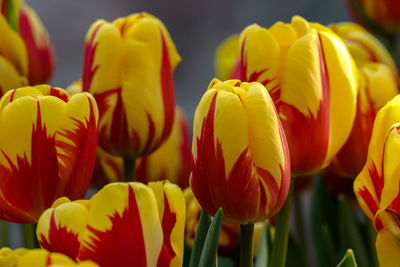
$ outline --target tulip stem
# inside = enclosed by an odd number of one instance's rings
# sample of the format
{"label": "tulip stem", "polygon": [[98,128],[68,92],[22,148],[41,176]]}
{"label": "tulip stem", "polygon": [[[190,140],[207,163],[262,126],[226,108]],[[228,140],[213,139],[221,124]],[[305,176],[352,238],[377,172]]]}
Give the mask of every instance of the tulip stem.
{"label": "tulip stem", "polygon": [[291,210],[293,195],[293,181],[292,181],[287,199],[284,205],[280,211],[276,216],[276,226],[271,255],[268,266],[271,267],[284,267],[286,262],[287,249],[289,233],[289,227]]}
{"label": "tulip stem", "polygon": [[135,164],[136,160],[135,158],[125,157],[123,159],[123,166],[124,182],[134,182],[136,179],[135,173],[135,169],[136,165]]}
{"label": "tulip stem", "polygon": [[30,249],[36,248],[37,246],[35,226],[35,224],[22,224],[22,228],[24,244],[24,247]]}
{"label": "tulip stem", "polygon": [[6,221],[0,220],[1,231],[1,235],[2,239],[0,245],[2,247],[9,247],[9,223]]}
{"label": "tulip stem", "polygon": [[241,224],[240,227],[241,233],[240,240],[241,238],[240,247],[240,267],[252,267],[253,265],[253,237],[254,225],[253,223],[249,223],[247,224]]}

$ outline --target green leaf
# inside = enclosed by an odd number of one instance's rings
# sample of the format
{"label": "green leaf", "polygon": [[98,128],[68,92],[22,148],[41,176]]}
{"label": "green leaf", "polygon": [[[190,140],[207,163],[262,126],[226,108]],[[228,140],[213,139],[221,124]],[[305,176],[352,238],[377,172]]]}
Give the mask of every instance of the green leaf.
{"label": "green leaf", "polygon": [[339,196],[338,201],[339,199],[339,222],[341,225],[341,232],[342,230],[341,236],[346,239],[343,240],[344,244],[353,249],[355,253],[358,264],[362,267],[370,266],[368,254],[359,228],[358,227],[354,217],[343,196]]}
{"label": "green leaf", "polygon": [[200,259],[198,267],[207,267],[214,266],[216,263],[218,248],[220,232],[221,230],[223,213],[222,208],[219,208],[219,209],[215,215],[207,233]]}
{"label": "green leaf", "polygon": [[345,254],[344,256],[337,266],[338,267],[357,267],[357,263],[355,258],[354,255],[353,250],[349,249],[348,249]]}
{"label": "green leaf", "polygon": [[206,237],[207,236],[207,232],[211,223],[211,219],[209,215],[202,209],[201,211],[198,228],[197,228],[193,245],[191,253],[189,267],[196,267],[198,266],[201,255]]}
{"label": "green leaf", "polygon": [[316,259],[317,266],[333,266],[341,259],[342,253],[337,253],[338,246],[340,239],[337,222],[338,220],[338,202],[336,196],[330,193],[323,182],[319,177],[315,177],[312,198],[312,204],[311,211],[312,215],[311,219],[312,227],[312,238]]}
{"label": "green leaf", "polygon": [[263,227],[259,241],[258,245],[258,249],[256,259],[254,266],[255,267],[267,267],[270,250],[272,241],[271,242],[270,225],[268,221],[269,220],[266,220]]}

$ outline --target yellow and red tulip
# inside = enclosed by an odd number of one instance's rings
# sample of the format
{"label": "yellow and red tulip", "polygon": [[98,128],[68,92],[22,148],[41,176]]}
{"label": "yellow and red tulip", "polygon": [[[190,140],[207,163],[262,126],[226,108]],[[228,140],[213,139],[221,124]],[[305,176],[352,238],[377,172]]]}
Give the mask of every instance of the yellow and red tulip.
{"label": "yellow and red tulip", "polygon": [[63,254],[57,253],[51,253],[46,250],[42,249],[35,249],[31,250],[25,249],[17,249],[13,251],[8,248],[0,248],[0,266],[5,267],[70,267],[98,267],[98,265],[90,261],[85,261],[77,263],[72,259]]}
{"label": "yellow and red tulip", "polygon": [[[171,133],[165,142],[155,151],[151,154],[136,161],[136,181],[146,183],[150,181],[157,181],[167,179],[171,182],[176,184],[183,188],[188,187],[191,168],[191,160],[189,131],[184,113],[180,108],[177,108],[175,114],[174,125]],[[94,171],[92,184],[98,188],[108,183],[113,182],[122,181],[123,175],[123,158],[114,156],[106,152],[98,146],[97,158]]]}
{"label": "yellow and red tulip", "polygon": [[70,202],[64,199],[59,199],[52,208],[43,213],[39,221],[37,231],[38,238],[42,247],[54,252],[63,253],[78,261],[91,260],[103,267],[114,266],[169,266],[173,267],[182,265],[183,255],[183,245],[185,218],[185,201],[182,193],[178,186],[164,182],[155,182],[146,186],[140,183],[115,183],[107,185],[96,194],[88,201],[80,201]]}
{"label": "yellow and red tulip", "polygon": [[149,154],[159,147],[167,138],[172,130],[175,108],[175,97],[172,73],[176,66],[180,61],[180,57],[167,30],[160,20],[147,13],[137,13],[124,18],[120,18],[111,23],[101,20],[94,23],[89,30],[86,37],[83,73],[82,78],[83,90],[93,94],[98,104],[100,113],[100,123],[99,144],[106,151],[115,155],[134,158]]}
{"label": "yellow and red tulip", "polygon": [[2,95],[10,89],[18,88],[30,84],[32,85],[47,82],[51,77],[54,67],[54,52],[49,40],[47,32],[34,11],[26,5],[19,2],[21,1],[3,0],[0,3],[1,8],[0,17],[0,29],[1,33],[0,40],[0,68],[1,72],[0,79],[0,90]]}
{"label": "yellow and red tulip", "polygon": [[400,151],[400,96],[397,96],[389,102],[377,113],[370,142],[366,164],[354,182],[354,191],[362,209],[369,219],[373,222],[378,234],[376,244],[380,266],[384,267],[391,266],[396,266],[400,264],[399,258],[395,256],[400,252],[400,247],[398,240],[400,237],[400,226],[399,222],[400,214],[400,197],[399,192],[400,180],[398,155]]}
{"label": "yellow and red tulip", "polygon": [[[389,33],[394,33],[400,31],[400,2],[396,0],[347,0],[347,4],[349,8],[350,12],[354,19],[369,26],[378,26],[382,30]],[[359,7],[362,10],[358,10]]]}
{"label": "yellow and red tulip", "polygon": [[26,46],[28,57],[28,71],[27,75],[30,85],[42,84],[49,81],[53,73],[55,65],[55,59],[54,50],[50,41],[47,31],[34,10],[25,4],[21,6],[19,13],[19,33],[23,40]]}
{"label": "yellow and red tulip", "polygon": [[284,132],[273,103],[264,86],[259,83],[242,83],[237,80],[231,80],[224,82],[214,79],[210,84],[207,91],[203,96],[196,110],[194,120],[192,152],[193,158],[192,172],[190,181],[193,192],[200,204],[209,215],[214,215],[218,208],[222,207],[225,221],[233,223],[244,223],[260,221],[277,213],[287,198],[290,182],[290,166],[289,153]]}
{"label": "yellow and red tulip", "polygon": [[0,167],[0,218],[13,222],[24,223],[32,223],[36,221],[45,209],[49,208],[56,199],[62,196],[67,196],[72,199],[78,199],[83,198],[90,184],[96,154],[98,126],[98,112],[96,102],[89,93],[83,93],[70,97],[64,90],[46,85],[32,87],[25,87],[7,92],[0,100]]}
{"label": "yellow and red tulip", "polygon": [[342,177],[355,178],[365,164],[367,157],[368,147],[372,132],[373,124],[376,114],[388,101],[398,94],[398,89],[396,85],[396,81],[392,72],[387,66],[381,63],[374,63],[364,63],[363,67],[359,68],[359,84],[357,110],[353,128],[349,138],[334,159],[329,167],[329,171],[333,172]]}
{"label": "yellow and red tulip", "polygon": [[241,81],[257,81],[263,84],[268,90],[274,102],[286,134],[289,146],[293,174],[305,174],[315,172],[326,166],[345,142],[350,133],[356,111],[356,70],[353,62],[342,41],[329,29],[317,23],[310,23],[298,16],[294,16],[289,24],[278,22],[268,29],[263,28],[257,25],[249,25],[241,34],[240,40],[241,52]]}

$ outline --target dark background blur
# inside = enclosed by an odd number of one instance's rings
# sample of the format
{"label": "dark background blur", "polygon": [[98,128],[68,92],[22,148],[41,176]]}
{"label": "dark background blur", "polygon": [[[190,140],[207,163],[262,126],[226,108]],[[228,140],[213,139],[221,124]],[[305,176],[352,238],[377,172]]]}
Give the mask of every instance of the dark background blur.
{"label": "dark background blur", "polygon": [[186,112],[190,125],[198,102],[214,75],[214,52],[219,43],[231,34],[238,33],[248,25],[254,23],[267,27],[271,26],[276,21],[290,22],[292,15],[300,15],[311,21],[327,24],[340,21],[349,20],[343,0],[250,0],[246,1],[210,0],[191,1],[185,0],[153,1],[147,0],[110,0],[106,1],[94,0],[26,0],[27,3],[35,9],[47,28],[56,52],[56,70],[50,85],[65,88],[73,81],[79,78],[82,72],[84,40],[86,32],[95,20],[101,18],[111,21],[119,17],[142,11],[146,11],[160,18],[168,29],[182,58],[182,62],[178,66],[175,72],[175,78],[177,102]]}

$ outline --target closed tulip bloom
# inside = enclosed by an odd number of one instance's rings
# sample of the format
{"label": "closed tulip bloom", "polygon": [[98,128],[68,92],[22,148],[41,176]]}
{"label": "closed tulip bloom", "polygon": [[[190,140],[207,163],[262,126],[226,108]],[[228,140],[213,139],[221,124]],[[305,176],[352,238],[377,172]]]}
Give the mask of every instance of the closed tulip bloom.
{"label": "closed tulip bloom", "polygon": [[214,215],[218,208],[222,206],[225,221],[242,224],[259,221],[274,215],[278,212],[287,198],[290,182],[290,168],[289,153],[284,132],[272,101],[264,87],[259,83],[242,83],[237,80],[229,80],[224,83],[214,78],[200,101],[196,110],[194,119],[192,152],[193,158],[192,172],[190,181],[193,192],[200,204],[209,215]]}
{"label": "closed tulip bloom", "polygon": [[297,175],[313,173],[327,166],[348,138],[353,124],[356,108],[357,71],[351,57],[342,41],[329,29],[317,23],[310,23],[298,16],[294,16],[289,24],[278,22],[268,29],[263,28],[257,25],[251,25],[244,29],[240,36],[241,56],[241,80],[250,82],[255,81],[262,83],[268,90],[273,100],[285,131],[289,146],[292,170],[293,174]]}
{"label": "closed tulip bloom", "polygon": [[373,130],[369,147],[367,161],[364,167],[354,182],[354,190],[361,208],[367,216],[373,223],[378,233],[377,238],[376,245],[379,262],[381,267],[397,266],[400,264],[400,260],[398,256],[400,252],[400,246],[398,242],[400,235],[400,226],[399,222],[400,214],[400,201],[399,190],[400,180],[398,155],[400,151],[400,96],[397,96],[385,105],[377,114],[374,124]]}
{"label": "closed tulip bloom", "polygon": [[329,169],[340,176],[352,178],[356,177],[365,164],[367,157],[369,143],[372,132],[373,124],[376,114],[388,101],[398,94],[398,89],[396,85],[396,81],[392,72],[387,66],[381,63],[366,63],[359,70],[359,76],[360,80],[359,84],[357,110],[356,117],[350,136],[343,147],[335,157]]}
{"label": "closed tulip bloom", "polygon": [[112,154],[128,158],[134,158],[151,153],[163,143],[171,133],[174,118],[175,106],[175,97],[172,73],[176,66],[180,61],[180,57],[167,30],[160,20],[147,13],[137,13],[124,18],[120,18],[111,23],[101,20],[94,23],[89,30],[86,37],[83,73],[82,78],[83,90],[93,94],[99,106],[100,118],[99,144],[103,149]]}
{"label": "closed tulip bloom", "polygon": [[214,62],[215,67],[216,75],[220,80],[236,79],[240,78],[240,59],[239,40],[239,34],[234,34],[225,39],[218,47],[216,51]]}
{"label": "closed tulip bloom", "polygon": [[388,66],[392,70],[393,74],[397,76],[397,70],[394,61],[390,54],[381,42],[363,27],[355,23],[347,22],[338,23],[329,25],[329,28],[337,34],[344,42],[355,62],[358,67],[362,67],[362,65],[369,62],[373,62],[382,63]]}
{"label": "closed tulip bloom", "polygon": [[[28,58],[27,49],[24,41],[18,33],[17,30],[12,28],[7,19],[7,16],[2,12],[0,15],[0,68],[0,95],[2,95],[9,90],[13,88],[18,88],[28,84],[27,76],[28,72]],[[5,7],[10,1],[6,1],[4,0],[0,2]]]}
{"label": "closed tulip bloom", "polygon": [[56,199],[62,196],[67,196],[73,200],[83,198],[90,184],[96,154],[98,126],[98,112],[96,103],[92,96],[86,92],[70,97],[64,90],[46,85],[31,87],[25,87],[7,92],[0,100],[0,148],[1,152],[0,159],[0,219],[21,223],[32,223],[36,221],[45,209],[49,208]]}
{"label": "closed tulip bloom", "polygon": [[34,10],[25,4],[21,6],[19,13],[19,33],[23,40],[26,46],[28,57],[28,71],[27,75],[30,85],[42,84],[48,82],[52,76],[55,65],[55,59],[54,50],[50,41],[47,31]]}

